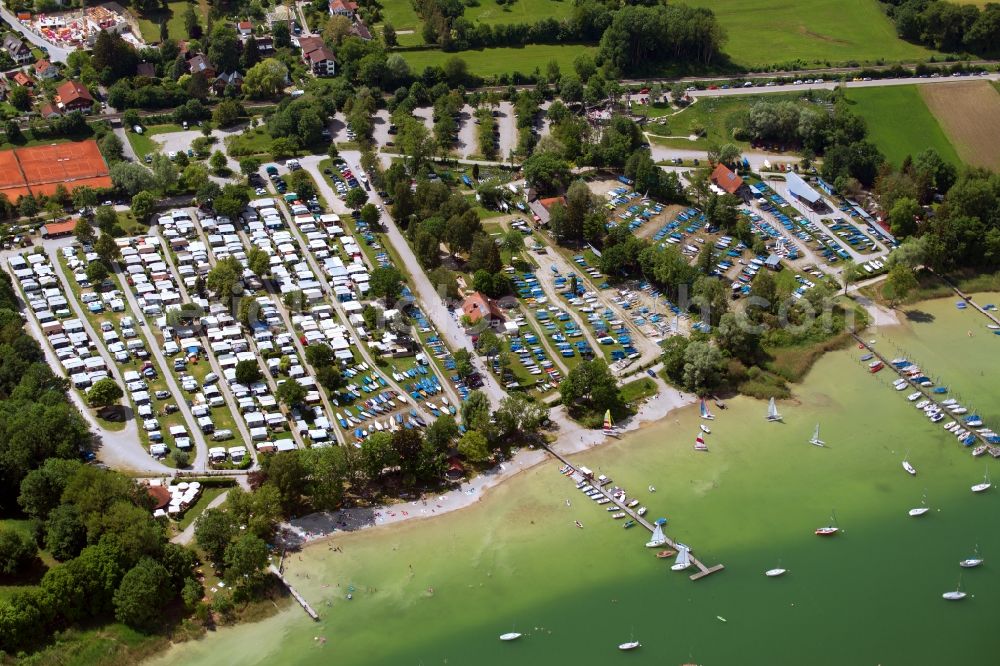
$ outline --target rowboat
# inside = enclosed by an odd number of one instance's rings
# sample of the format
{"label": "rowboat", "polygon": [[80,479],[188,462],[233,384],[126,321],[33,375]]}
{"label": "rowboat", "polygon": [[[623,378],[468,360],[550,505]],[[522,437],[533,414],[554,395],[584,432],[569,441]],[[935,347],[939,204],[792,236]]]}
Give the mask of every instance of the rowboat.
{"label": "rowboat", "polygon": [[637,523],[633,520],[629,520],[623,524],[623,528],[628,529],[634,527]]}
{"label": "rowboat", "polygon": [[612,514],[612,518],[615,519],[620,519],[625,517],[627,513],[623,512],[620,512]]}
{"label": "rowboat", "polygon": [[667,549],[660,551],[655,556],[660,559],[665,559],[673,557],[677,554],[675,550]]}
{"label": "rowboat", "polygon": [[695,450],[703,451],[707,451],[708,449],[707,445],[706,445],[703,437],[699,434],[696,438],[696,441],[694,446]]}

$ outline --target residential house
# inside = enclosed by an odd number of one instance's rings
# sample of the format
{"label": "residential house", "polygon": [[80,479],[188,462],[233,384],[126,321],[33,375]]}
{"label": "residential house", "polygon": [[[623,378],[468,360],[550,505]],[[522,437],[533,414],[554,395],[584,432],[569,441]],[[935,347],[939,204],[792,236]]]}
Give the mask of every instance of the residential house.
{"label": "residential house", "polygon": [[33,58],[30,47],[13,34],[7,34],[3,40],[3,48],[12,58],[17,64],[22,65],[32,62]]}
{"label": "residential house", "polygon": [[237,29],[240,36],[244,38],[252,34],[253,32],[253,23],[247,20],[237,22]]}
{"label": "residential house", "polygon": [[553,205],[557,203],[561,203],[565,205],[565,199],[560,196],[558,197],[535,199],[529,202],[528,206],[533,215],[533,221],[539,226],[547,226],[550,219],[550,211]]}
{"label": "residential house", "polygon": [[494,301],[485,295],[479,292],[474,292],[466,297],[462,305],[463,314],[466,316],[470,324],[475,325],[485,317],[491,325],[497,325],[503,322],[503,316],[500,310]]}
{"label": "residential house", "polygon": [[216,77],[217,71],[214,65],[210,63],[204,55],[200,54],[196,54],[187,61],[188,69],[191,74],[202,73],[210,80]]}
{"label": "residential house", "polygon": [[223,95],[228,87],[232,86],[237,93],[241,90],[243,82],[243,76],[238,70],[233,72],[220,74],[211,84],[214,93],[219,96]]}
{"label": "residential house", "polygon": [[84,112],[89,111],[94,103],[94,99],[86,88],[81,83],[71,80],[65,82],[57,88],[55,99],[56,105],[61,111],[66,112],[77,110]]}
{"label": "residential house", "polygon": [[329,5],[329,13],[332,15],[341,15],[352,19],[357,10],[357,3],[351,0],[330,0]]}
{"label": "residential house", "polygon": [[44,119],[53,119],[61,116],[62,115],[59,109],[54,105],[50,103],[43,103],[39,108],[39,115]]}
{"label": "residential house", "polygon": [[37,61],[34,65],[35,75],[42,79],[49,80],[56,79],[59,75],[59,68],[55,65],[44,59]]}
{"label": "residential house", "polygon": [[333,53],[319,36],[305,36],[299,38],[299,44],[304,62],[309,66],[311,71],[317,76],[333,76],[335,72],[335,57]]}
{"label": "residential house", "polygon": [[17,71],[10,77],[13,82],[18,85],[28,87],[30,88],[35,86],[35,81],[23,71]]}
{"label": "residential house", "polygon": [[261,56],[268,56],[273,54],[275,50],[273,39],[271,36],[262,36],[256,38],[258,50]]}

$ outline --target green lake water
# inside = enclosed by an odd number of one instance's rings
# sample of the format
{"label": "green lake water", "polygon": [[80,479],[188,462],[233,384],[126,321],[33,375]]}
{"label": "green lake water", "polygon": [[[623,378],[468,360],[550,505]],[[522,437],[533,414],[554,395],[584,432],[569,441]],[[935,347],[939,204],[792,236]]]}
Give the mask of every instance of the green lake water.
{"label": "green lake water", "polygon": [[[312,623],[297,605],[264,622],[221,630],[206,639],[175,647],[157,663],[191,666],[202,664],[608,664],[956,664],[991,663],[1000,641],[993,627],[1000,612],[1000,488],[975,496],[968,487],[982,479],[987,460],[978,460],[889,386],[889,371],[870,375],[856,347],[821,358],[792,399],[779,404],[785,423],[766,423],[764,403],[738,398],[710,424],[709,454],[691,449],[700,422],[696,408],[684,410],[609,445],[576,456],[573,461],[609,475],[651,509],[647,517],[668,516],[668,535],[689,545],[706,564],[724,563],[725,570],[694,583],[642,546],[649,534],[638,527],[627,531],[559,474],[557,462],[545,463],[489,491],[477,506],[437,518],[339,536],[287,559],[287,575],[323,617]],[[910,355],[999,426],[1000,337],[986,330],[982,315],[956,311],[952,299],[919,304],[920,321],[867,334],[887,356]],[[978,544],[987,564],[964,572],[957,564]],[[821,539],[812,530],[829,523],[833,509],[843,534]],[[969,598],[959,603],[943,601],[941,594],[956,587],[960,574]],[[918,520],[906,515],[926,493],[931,512]],[[807,444],[817,421],[828,449]],[[633,636],[644,646],[626,654],[615,647]],[[526,634],[519,642],[501,643],[497,635],[514,630]],[[762,572],[777,565],[790,570],[784,578],[768,579]],[[919,475],[911,478],[900,465],[907,452]]]}

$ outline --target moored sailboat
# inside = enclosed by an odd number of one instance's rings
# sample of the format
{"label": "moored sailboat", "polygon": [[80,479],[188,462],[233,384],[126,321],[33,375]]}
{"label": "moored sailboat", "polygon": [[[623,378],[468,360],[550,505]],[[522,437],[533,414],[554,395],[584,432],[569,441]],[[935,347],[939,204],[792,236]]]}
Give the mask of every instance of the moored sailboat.
{"label": "moored sailboat", "polygon": [[992,485],[989,479],[988,468],[984,476],[984,482],[976,484],[971,487],[972,492],[977,493],[981,493],[987,491]]}
{"label": "moored sailboat", "polygon": [[678,553],[676,557],[675,562],[670,568],[674,571],[681,571],[691,567],[690,549],[682,544],[678,544]]}
{"label": "moored sailboat", "polygon": [[656,548],[662,546],[666,541],[666,537],[660,524],[656,524],[650,541],[645,544],[647,548]]}
{"label": "moored sailboat", "polygon": [[708,451],[708,448],[703,438],[700,434],[696,437],[696,441],[694,447],[695,450],[704,451]]}

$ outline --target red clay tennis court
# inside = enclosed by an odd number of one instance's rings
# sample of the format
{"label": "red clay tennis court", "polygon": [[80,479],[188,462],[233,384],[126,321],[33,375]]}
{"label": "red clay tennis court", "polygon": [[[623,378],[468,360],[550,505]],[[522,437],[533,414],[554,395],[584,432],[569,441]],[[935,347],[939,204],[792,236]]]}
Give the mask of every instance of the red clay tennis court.
{"label": "red clay tennis court", "polygon": [[36,195],[52,195],[60,183],[71,193],[77,187],[86,186],[97,189],[112,187],[108,168],[94,139],[80,142],[70,142],[0,151],[0,190],[13,202],[30,192]]}

